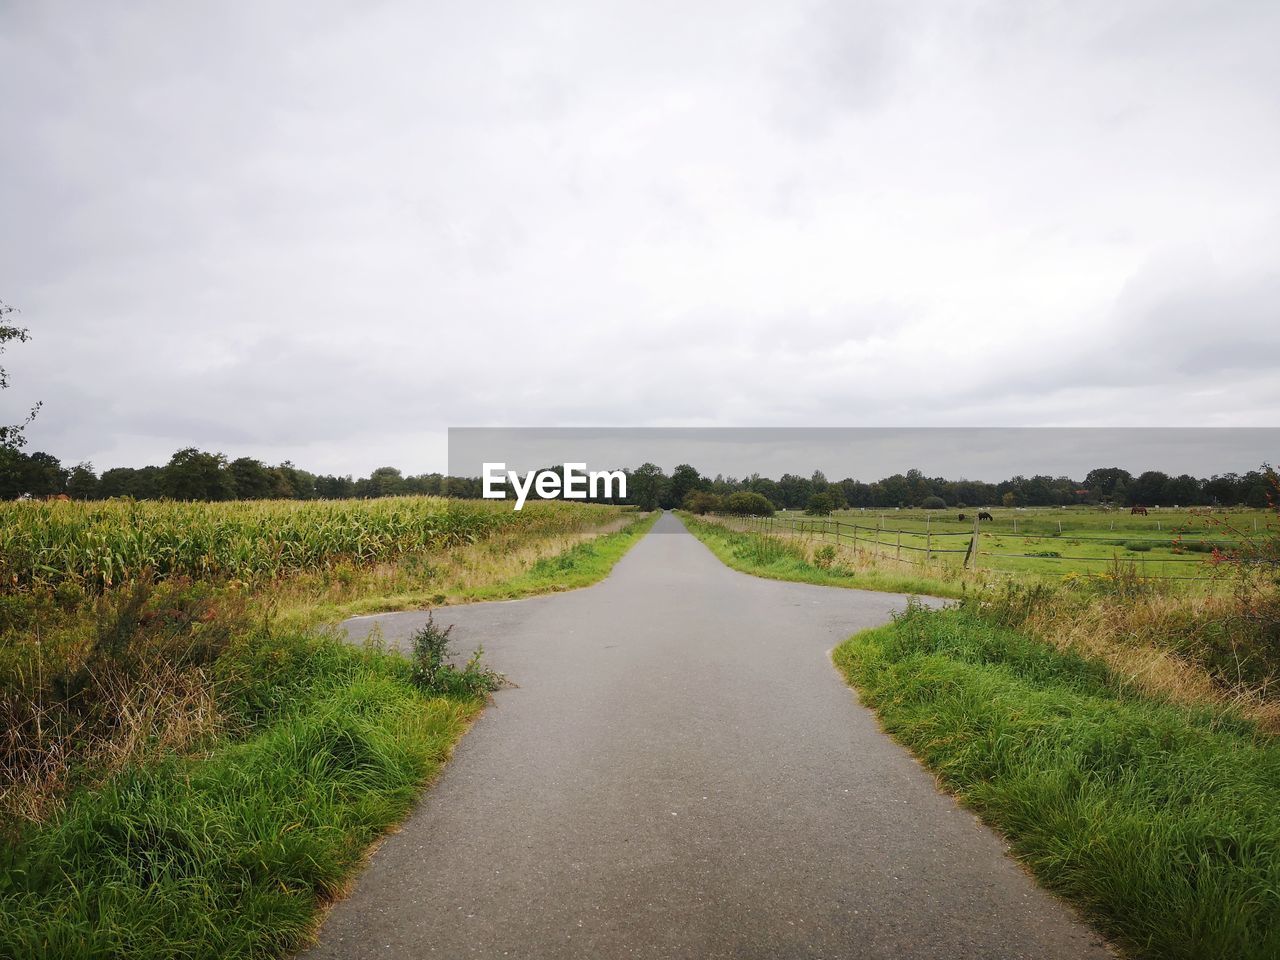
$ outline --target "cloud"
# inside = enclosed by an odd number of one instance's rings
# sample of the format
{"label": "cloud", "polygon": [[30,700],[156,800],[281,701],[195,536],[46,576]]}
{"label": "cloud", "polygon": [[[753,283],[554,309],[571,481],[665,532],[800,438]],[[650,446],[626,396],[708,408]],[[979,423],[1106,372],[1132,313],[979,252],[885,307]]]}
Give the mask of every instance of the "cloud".
{"label": "cloud", "polygon": [[188,444],[346,472],[394,461],[412,470],[439,468],[443,429],[458,424],[1272,424],[1279,412],[1273,256],[1280,233],[1280,67],[1271,52],[1280,22],[1274,3],[937,6],[913,3],[506,4],[481,10],[407,4],[144,5],[123,10],[70,1],[0,10],[0,121],[16,145],[0,159],[0,297],[19,306],[36,339],[6,356],[14,383],[3,405],[47,401],[29,436],[34,446],[103,466],[159,460]]}

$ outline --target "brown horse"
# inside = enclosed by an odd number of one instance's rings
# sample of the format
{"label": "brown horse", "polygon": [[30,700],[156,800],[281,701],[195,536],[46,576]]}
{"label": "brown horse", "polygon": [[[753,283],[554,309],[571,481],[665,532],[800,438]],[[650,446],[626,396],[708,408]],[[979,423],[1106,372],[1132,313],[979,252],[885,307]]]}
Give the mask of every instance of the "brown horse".
{"label": "brown horse", "polygon": [[966,514],[962,513],[961,512],[958,516],[958,521],[964,522],[967,518]]}
{"label": "brown horse", "polygon": [[989,512],[983,511],[978,512],[978,518],[979,522],[984,520],[993,522],[994,520],[993,516]]}
{"label": "brown horse", "polygon": [[1139,515],[1148,516],[1148,509],[1144,506],[1140,505],[1136,505],[1131,508],[1131,515]]}

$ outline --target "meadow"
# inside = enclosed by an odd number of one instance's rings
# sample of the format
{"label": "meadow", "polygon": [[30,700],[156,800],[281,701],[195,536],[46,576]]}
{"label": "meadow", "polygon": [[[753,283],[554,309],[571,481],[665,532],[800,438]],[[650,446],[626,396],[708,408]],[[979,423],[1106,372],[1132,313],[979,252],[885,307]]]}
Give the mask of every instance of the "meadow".
{"label": "meadow", "polygon": [[0,957],[122,956],[263,957],[284,954],[304,943],[324,902],[339,894],[369,844],[404,815],[500,680],[477,659],[460,669],[442,631],[417,638],[409,657],[371,643],[357,649],[329,625],[356,609],[394,609],[570,589],[602,578],[655,518],[613,507],[533,502],[517,513],[501,503],[406,497],[364,501],[13,503],[0,505],[0,815]]}
{"label": "meadow", "polygon": [[1136,565],[1143,576],[1175,579],[1212,578],[1214,554],[1235,550],[1267,527],[1269,513],[1260,509],[1203,511],[1151,508],[1147,516],[1129,514],[1128,510],[1071,507],[1027,509],[991,508],[992,521],[980,521],[976,559],[969,555],[977,510],[839,510],[826,517],[810,517],[794,512],[781,512],[763,526],[766,531],[786,532],[853,547],[858,549],[915,565],[923,561],[942,569],[967,565],[991,571],[1055,577],[1103,574],[1117,562]]}

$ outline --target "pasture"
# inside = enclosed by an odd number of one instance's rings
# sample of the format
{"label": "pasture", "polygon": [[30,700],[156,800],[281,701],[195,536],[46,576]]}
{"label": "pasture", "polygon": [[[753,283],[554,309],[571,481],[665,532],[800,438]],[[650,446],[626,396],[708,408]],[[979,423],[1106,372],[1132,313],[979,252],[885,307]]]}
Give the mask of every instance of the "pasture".
{"label": "pasture", "polygon": [[1208,512],[1168,508],[1150,508],[1147,516],[1129,514],[1129,509],[1067,508],[990,508],[994,520],[978,523],[977,556],[970,554],[977,510],[843,510],[826,517],[811,517],[795,512],[781,512],[771,520],[753,522],[760,530],[834,544],[889,560],[947,570],[968,564],[975,569],[1027,576],[1057,577],[1107,574],[1120,564],[1143,577],[1183,580],[1215,579],[1215,551],[1233,551],[1275,525],[1275,514],[1258,508]]}

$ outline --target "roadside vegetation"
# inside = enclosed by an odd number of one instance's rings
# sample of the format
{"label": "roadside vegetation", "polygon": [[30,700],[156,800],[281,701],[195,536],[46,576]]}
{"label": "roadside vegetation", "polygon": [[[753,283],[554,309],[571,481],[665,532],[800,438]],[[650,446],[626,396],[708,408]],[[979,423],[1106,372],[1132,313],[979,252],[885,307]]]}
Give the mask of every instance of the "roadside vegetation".
{"label": "roadside vegetation", "polygon": [[998,624],[977,604],[954,610],[930,611],[914,606],[888,626],[860,633],[835,650],[834,660],[890,733],[910,748],[953,793],[1009,838],[1015,852],[1045,885],[1070,899],[1134,957],[1257,960],[1280,956],[1280,741],[1240,715],[1212,701],[1196,706],[1154,697],[1102,662]]}
{"label": "roadside vegetation", "polygon": [[504,504],[407,498],[350,503],[22,503],[6,505],[0,552],[0,814],[0,957],[138,956],[242,957],[279,955],[304,943],[320,905],[338,895],[369,843],[403,816],[500,679],[475,655],[458,664],[448,648],[448,624],[434,619],[414,639],[409,657],[371,643],[356,648],[323,622],[367,591],[396,585],[404,591],[375,596],[379,609],[565,589],[601,578],[654,519],[602,506],[539,502],[517,513]]}
{"label": "roadside vegetation", "polygon": [[734,528],[719,520],[682,513],[681,517],[687,528],[728,566],[742,572],[773,579],[899,593],[920,594],[957,598],[966,594],[966,580],[959,575],[946,576],[946,571],[908,568],[892,569],[868,555],[839,550],[835,545],[809,542],[790,536],[770,536]]}

